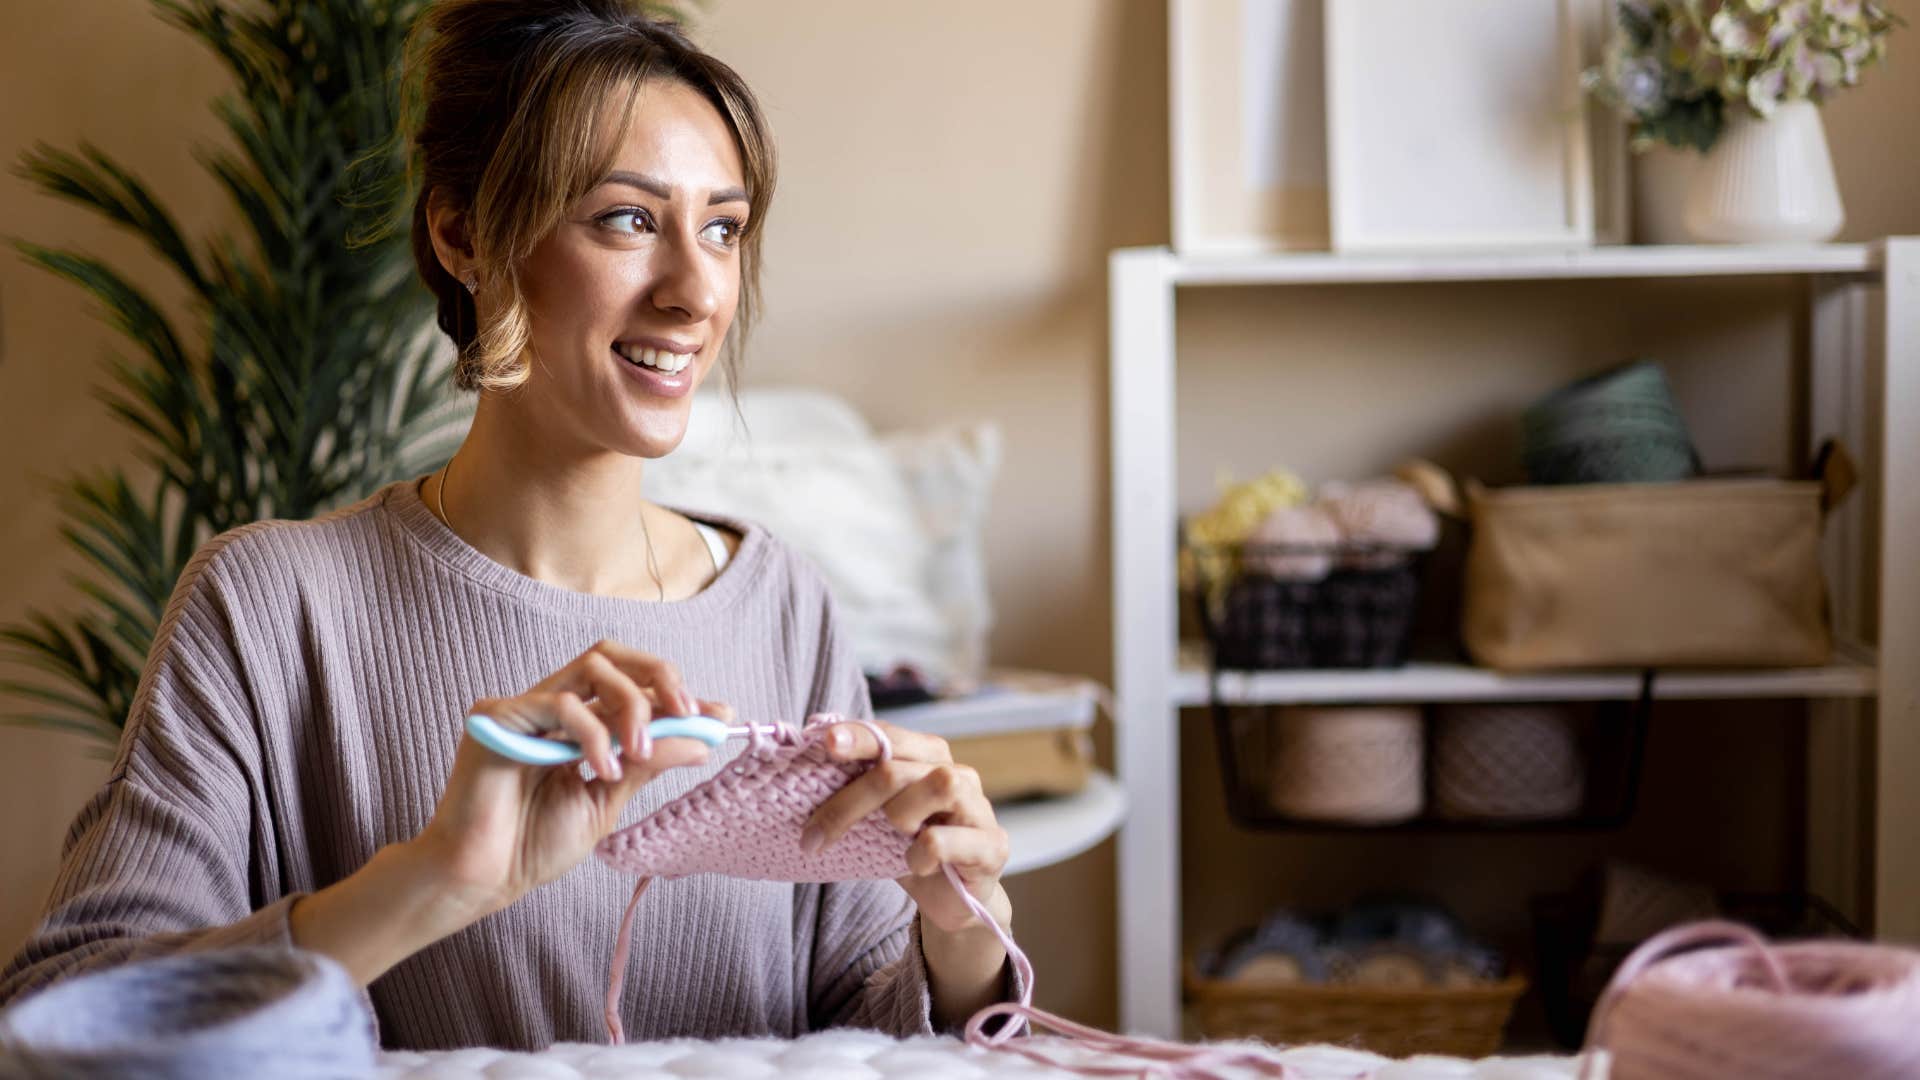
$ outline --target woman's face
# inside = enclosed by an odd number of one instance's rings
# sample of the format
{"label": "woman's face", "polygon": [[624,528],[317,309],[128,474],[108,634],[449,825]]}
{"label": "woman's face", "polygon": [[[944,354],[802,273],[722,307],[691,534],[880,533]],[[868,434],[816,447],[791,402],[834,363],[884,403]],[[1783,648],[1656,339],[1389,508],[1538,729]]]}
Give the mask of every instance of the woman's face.
{"label": "woman's face", "polygon": [[703,382],[717,361],[740,297],[740,243],[748,212],[740,154],[726,121],[704,97],[678,81],[650,79],[639,90],[630,122],[619,136],[610,173],[570,209],[559,227],[539,244],[522,267],[522,286],[528,301],[532,355],[529,380],[522,388],[556,437],[640,457],[660,457],[676,447],[684,435],[692,392]]}

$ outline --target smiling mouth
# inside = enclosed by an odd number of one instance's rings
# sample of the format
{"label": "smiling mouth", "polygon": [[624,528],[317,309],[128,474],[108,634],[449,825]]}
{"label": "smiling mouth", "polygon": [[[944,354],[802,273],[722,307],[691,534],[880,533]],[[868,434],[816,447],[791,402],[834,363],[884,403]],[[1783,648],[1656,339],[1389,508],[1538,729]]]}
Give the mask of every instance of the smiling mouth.
{"label": "smiling mouth", "polygon": [[679,373],[690,367],[698,351],[679,353],[651,347],[616,342],[613,346],[613,351],[631,364],[656,370],[669,375]]}

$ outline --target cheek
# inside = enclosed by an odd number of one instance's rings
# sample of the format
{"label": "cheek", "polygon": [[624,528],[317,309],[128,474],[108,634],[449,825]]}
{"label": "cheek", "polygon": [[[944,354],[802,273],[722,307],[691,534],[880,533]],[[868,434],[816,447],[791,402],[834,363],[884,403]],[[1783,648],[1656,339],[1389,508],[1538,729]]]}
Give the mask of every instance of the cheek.
{"label": "cheek", "polygon": [[534,340],[550,349],[571,350],[595,343],[603,344],[617,335],[621,315],[640,286],[626,261],[592,253],[561,251],[542,252],[527,261],[524,279]]}
{"label": "cheek", "polygon": [[718,302],[709,322],[713,328],[716,342],[723,341],[738,313],[741,295],[740,286],[740,273],[737,264],[731,271],[722,275]]}

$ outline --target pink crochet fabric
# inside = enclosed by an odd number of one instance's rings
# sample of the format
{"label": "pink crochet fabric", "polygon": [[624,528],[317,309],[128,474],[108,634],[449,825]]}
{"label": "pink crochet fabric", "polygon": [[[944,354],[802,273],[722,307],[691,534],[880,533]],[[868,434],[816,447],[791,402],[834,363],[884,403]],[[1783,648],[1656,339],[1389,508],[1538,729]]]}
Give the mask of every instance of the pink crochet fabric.
{"label": "pink crochet fabric", "polygon": [[[878,815],[867,817],[836,843],[810,857],[801,851],[798,837],[815,808],[868,767],[863,763],[835,763],[819,738],[835,718],[815,717],[798,733],[789,728],[752,728],[748,749],[717,774],[642,821],[605,838],[594,854],[610,867],[643,877],[677,878],[700,873],[716,873],[746,879],[809,883],[900,877],[910,873],[904,856],[912,841]],[[877,725],[865,724],[879,736]]]}
{"label": "pink crochet fabric", "polygon": [[[811,717],[798,731],[789,725],[748,727],[749,748],[714,776],[641,821],[602,840],[594,854],[611,867],[641,876],[621,924],[609,981],[605,1018],[613,1044],[625,1041],[618,1006],[635,911],[650,880],[706,873],[795,883],[898,878],[911,873],[904,856],[912,841],[877,812],[860,822],[842,838],[811,857],[800,850],[800,833],[816,807],[871,765],[831,761],[823,740],[829,728],[839,722],[861,723],[877,737],[881,762],[890,758],[890,741],[876,723],[823,714]],[[1112,1035],[1049,1014],[1032,1006],[1033,969],[1026,955],[981,902],[968,891],[952,866],[945,866],[945,877],[976,918],[995,932],[1020,978],[1021,1000],[983,1008],[970,1019],[964,1034],[971,1045],[1003,1048],[1047,1064],[1057,1064],[1038,1048],[1046,1039],[1017,1038],[1021,1025],[1009,1021],[989,1035],[985,1028],[997,1019],[1026,1019],[1111,1052],[1134,1055],[1142,1065],[1084,1071],[1091,1075],[1210,1077],[1223,1067],[1250,1070],[1255,1075],[1286,1076],[1286,1069],[1267,1055],[1248,1049],[1208,1048]]]}

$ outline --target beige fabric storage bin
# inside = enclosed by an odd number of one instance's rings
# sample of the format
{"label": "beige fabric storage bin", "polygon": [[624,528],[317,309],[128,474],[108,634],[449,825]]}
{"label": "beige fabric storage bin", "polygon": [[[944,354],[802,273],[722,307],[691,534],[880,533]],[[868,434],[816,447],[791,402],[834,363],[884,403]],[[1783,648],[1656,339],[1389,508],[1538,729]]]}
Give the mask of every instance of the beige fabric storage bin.
{"label": "beige fabric storage bin", "polygon": [[1466,567],[1462,634],[1476,663],[1503,670],[1675,667],[1795,667],[1825,665],[1832,649],[1826,594],[1819,558],[1826,489],[1819,483],[1754,479],[1689,481],[1669,484],[1579,486],[1467,491],[1467,515],[1473,531]]}

